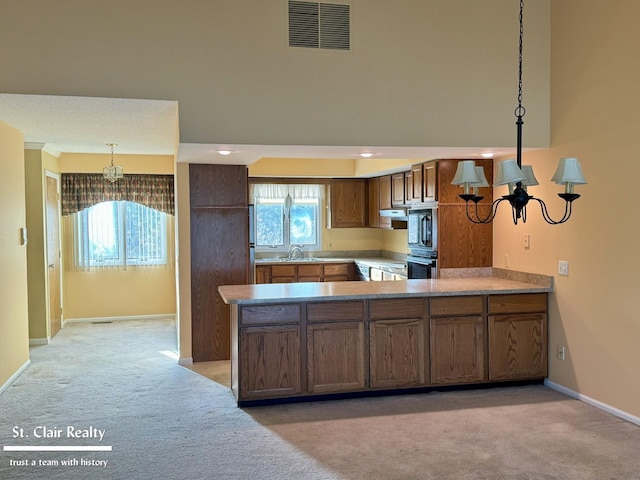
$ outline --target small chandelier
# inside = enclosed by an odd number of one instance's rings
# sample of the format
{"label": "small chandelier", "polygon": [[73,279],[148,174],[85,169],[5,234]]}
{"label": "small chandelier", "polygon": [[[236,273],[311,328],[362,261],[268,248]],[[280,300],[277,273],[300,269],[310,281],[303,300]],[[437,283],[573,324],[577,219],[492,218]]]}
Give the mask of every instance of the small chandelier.
{"label": "small chandelier", "polygon": [[111,161],[110,165],[103,168],[103,177],[112,183],[114,183],[118,180],[123,178],[123,167],[114,165],[114,157],[113,159],[114,152],[114,148],[118,144],[110,143],[105,144],[111,149]]}
{"label": "small chandelier", "polygon": [[[493,221],[499,204],[506,200],[511,205],[514,224],[517,224],[519,219],[526,223],[526,206],[530,200],[538,202],[541,208],[543,218],[547,223],[555,225],[564,223],[570,218],[572,211],[572,203],[581,195],[574,193],[574,185],[587,183],[582,173],[580,164],[577,158],[562,158],[551,180],[557,184],[565,185],[565,192],[557,194],[565,201],[565,210],[561,219],[555,220],[550,217],[545,203],[540,199],[528,194],[527,187],[539,184],[533,173],[532,165],[522,165],[522,128],[525,109],[522,105],[522,69],[523,35],[523,14],[524,0],[520,0],[519,62],[518,105],[515,111],[517,130],[517,159],[508,159],[497,163],[495,186],[508,185],[510,195],[504,195],[492,203],[490,210],[486,216],[479,214],[478,203],[483,197],[478,195],[478,187],[489,187],[483,167],[475,165],[473,160],[462,161],[458,163],[455,176],[451,184],[460,185],[464,188],[464,193],[459,195],[466,202],[466,213],[469,220],[474,223],[485,224]],[[475,212],[470,212],[469,202],[473,202],[475,206]]]}

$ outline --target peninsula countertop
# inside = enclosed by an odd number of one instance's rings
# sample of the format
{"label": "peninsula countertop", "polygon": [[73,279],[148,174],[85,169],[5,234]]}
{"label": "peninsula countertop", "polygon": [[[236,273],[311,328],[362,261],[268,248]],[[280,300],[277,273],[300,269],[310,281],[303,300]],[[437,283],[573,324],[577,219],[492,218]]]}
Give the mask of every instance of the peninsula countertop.
{"label": "peninsula countertop", "polygon": [[276,303],[295,301],[301,302],[314,301],[396,298],[443,296],[480,295],[532,293],[550,293],[553,289],[551,284],[531,283],[493,276],[482,276],[480,277],[419,280],[409,280],[374,282],[352,281],[269,284],[220,286],[218,290],[223,300],[228,304],[238,304],[242,305]]}

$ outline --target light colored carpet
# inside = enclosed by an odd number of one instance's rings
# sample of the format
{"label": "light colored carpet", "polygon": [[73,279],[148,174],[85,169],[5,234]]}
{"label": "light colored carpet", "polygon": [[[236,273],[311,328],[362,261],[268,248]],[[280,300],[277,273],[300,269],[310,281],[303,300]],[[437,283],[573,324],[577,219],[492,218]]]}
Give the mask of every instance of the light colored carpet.
{"label": "light colored carpet", "polygon": [[[320,479],[536,479],[617,480],[640,479],[640,428],[541,386],[319,402],[238,409],[228,388],[178,364],[162,352],[175,350],[175,326],[168,320],[103,324],[74,324],[62,330],[49,345],[31,349],[32,364],[0,397],[0,445],[113,445],[113,452],[72,453],[0,452],[0,479]],[[36,426],[88,428],[92,426],[106,431],[104,440],[32,438]],[[10,466],[10,460],[65,460],[69,458],[107,460],[107,466]],[[15,425],[25,429],[31,438],[11,438]]]}

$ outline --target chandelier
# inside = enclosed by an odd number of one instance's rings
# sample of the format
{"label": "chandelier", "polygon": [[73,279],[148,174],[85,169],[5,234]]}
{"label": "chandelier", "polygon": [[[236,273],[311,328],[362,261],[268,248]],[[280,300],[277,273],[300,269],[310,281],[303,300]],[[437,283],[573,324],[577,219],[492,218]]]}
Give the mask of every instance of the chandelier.
{"label": "chandelier", "polygon": [[108,143],[106,144],[111,150],[111,161],[110,165],[103,168],[103,177],[110,182],[114,183],[118,180],[123,178],[123,167],[114,165],[114,157],[113,159],[114,152],[114,148],[118,145],[114,143]]}
{"label": "chandelier", "polygon": [[[572,203],[581,195],[574,193],[574,185],[587,183],[582,173],[580,164],[577,158],[561,158],[555,173],[550,180],[557,184],[565,186],[565,191],[557,195],[565,201],[564,215],[557,221],[550,217],[547,207],[544,201],[528,194],[527,187],[534,186],[539,184],[535,176],[531,165],[522,165],[522,129],[525,110],[522,104],[523,12],[524,0],[520,0],[519,26],[518,93],[518,105],[514,112],[516,117],[517,133],[517,142],[516,159],[508,159],[497,163],[494,186],[508,185],[509,193],[494,201],[486,215],[479,213],[478,203],[483,197],[478,195],[478,188],[490,186],[485,177],[483,167],[475,165],[474,160],[467,160],[459,162],[452,184],[464,187],[464,193],[459,195],[466,203],[466,213],[469,220],[474,223],[484,224],[492,222],[496,215],[498,206],[504,201],[508,201],[512,208],[513,221],[516,225],[519,219],[526,223],[526,206],[531,201],[535,201],[540,205],[543,218],[547,223],[555,225],[564,223],[569,219],[572,213]],[[476,206],[470,209],[470,202]]]}

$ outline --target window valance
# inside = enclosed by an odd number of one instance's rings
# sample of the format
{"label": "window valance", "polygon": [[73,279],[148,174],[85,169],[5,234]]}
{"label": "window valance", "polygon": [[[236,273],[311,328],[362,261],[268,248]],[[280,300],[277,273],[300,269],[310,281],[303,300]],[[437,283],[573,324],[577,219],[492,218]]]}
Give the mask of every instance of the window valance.
{"label": "window valance", "polygon": [[324,191],[324,185],[312,184],[272,184],[266,183],[264,184],[256,183],[250,185],[250,198],[261,199],[272,199],[285,198],[288,194],[291,198],[298,199],[307,199],[322,198]]}
{"label": "window valance", "polygon": [[125,174],[124,178],[112,183],[105,180],[101,174],[61,173],[61,208],[63,216],[72,214],[102,202],[109,201],[129,201],[138,203],[171,215],[175,213],[174,188],[174,175]]}

